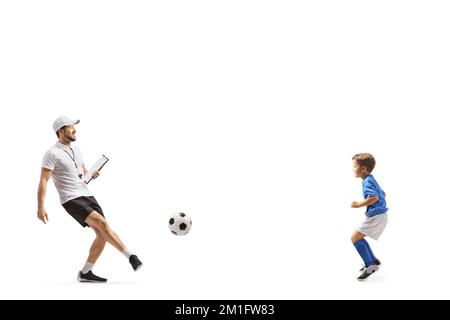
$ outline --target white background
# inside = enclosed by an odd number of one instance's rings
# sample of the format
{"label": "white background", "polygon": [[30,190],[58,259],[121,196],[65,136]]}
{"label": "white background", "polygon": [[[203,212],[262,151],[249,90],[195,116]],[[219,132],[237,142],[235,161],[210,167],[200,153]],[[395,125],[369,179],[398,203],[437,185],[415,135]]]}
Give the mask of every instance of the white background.
{"label": "white background", "polygon": [[[449,225],[448,188],[450,154],[447,146],[450,75],[450,6],[447,1],[115,1],[2,1],[0,7],[0,128],[2,178],[0,186],[1,298],[168,299],[285,299],[450,298],[450,278],[445,276],[450,262],[447,237]],[[57,139],[51,129],[54,118],[62,114],[79,119],[77,144],[82,148],[88,167],[104,152],[112,159],[90,186],[112,226],[127,246],[143,260],[145,266],[135,274],[123,256],[109,245],[93,271],[110,279],[107,285],[81,285],[75,282],[77,271],[83,266],[94,232],[81,228],[60,206],[56,190],[50,181],[45,205],[51,219],[47,226],[36,219],[36,195],[42,155]],[[350,201],[361,200],[361,181],[353,177],[351,157],[358,152],[372,152],[378,161],[374,174],[387,194],[390,224],[378,242],[369,241],[383,265],[380,271],[363,284],[356,281],[361,261],[349,238],[364,216],[364,209],[350,209]],[[168,217],[177,209],[187,213],[193,218],[193,230],[186,237],[174,237],[167,228]]]}

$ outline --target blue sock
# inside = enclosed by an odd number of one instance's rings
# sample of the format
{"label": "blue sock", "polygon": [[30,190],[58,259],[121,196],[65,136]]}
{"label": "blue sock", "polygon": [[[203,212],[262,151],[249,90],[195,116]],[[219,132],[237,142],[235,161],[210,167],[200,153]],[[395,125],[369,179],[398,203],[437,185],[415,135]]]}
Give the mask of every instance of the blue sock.
{"label": "blue sock", "polygon": [[372,250],[368,242],[364,239],[363,239],[359,241],[365,242],[364,243],[364,244],[366,247],[368,251],[373,264],[376,258],[374,255]]}
{"label": "blue sock", "polygon": [[[354,243],[354,245],[359,254],[363,260],[366,268],[367,267],[369,266],[374,263],[373,262],[373,261],[370,254],[370,247],[368,247],[368,243],[363,239],[364,240],[360,240]],[[366,245],[367,243],[367,247]]]}

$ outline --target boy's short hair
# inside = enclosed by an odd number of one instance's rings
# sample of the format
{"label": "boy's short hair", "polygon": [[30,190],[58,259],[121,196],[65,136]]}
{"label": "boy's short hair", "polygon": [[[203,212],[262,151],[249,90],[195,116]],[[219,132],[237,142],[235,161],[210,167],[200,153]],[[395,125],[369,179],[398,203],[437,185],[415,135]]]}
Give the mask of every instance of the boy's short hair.
{"label": "boy's short hair", "polygon": [[352,160],[355,160],[361,167],[365,167],[369,174],[372,172],[376,164],[376,161],[374,157],[369,153],[360,153],[353,156]]}

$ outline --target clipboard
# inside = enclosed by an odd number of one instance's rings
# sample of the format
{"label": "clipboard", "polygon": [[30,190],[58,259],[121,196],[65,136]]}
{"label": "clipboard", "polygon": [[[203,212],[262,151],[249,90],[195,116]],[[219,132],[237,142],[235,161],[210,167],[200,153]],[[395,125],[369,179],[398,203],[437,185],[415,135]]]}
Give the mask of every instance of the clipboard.
{"label": "clipboard", "polygon": [[92,167],[89,172],[88,174],[85,178],[85,183],[88,184],[92,179],[92,174],[96,171],[100,171],[109,160],[109,158],[104,155],[102,155]]}

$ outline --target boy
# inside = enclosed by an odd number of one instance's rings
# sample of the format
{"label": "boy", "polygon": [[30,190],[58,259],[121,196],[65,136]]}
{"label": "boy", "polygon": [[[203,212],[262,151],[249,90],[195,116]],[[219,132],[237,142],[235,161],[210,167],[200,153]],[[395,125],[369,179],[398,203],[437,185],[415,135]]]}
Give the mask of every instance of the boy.
{"label": "boy", "polygon": [[362,271],[361,275],[356,279],[360,280],[364,280],[380,268],[381,263],[374,255],[368,243],[364,238],[368,236],[375,240],[379,239],[387,224],[387,214],[388,208],[386,207],[385,194],[375,179],[371,174],[376,164],[375,158],[370,153],[361,153],[353,156],[353,169],[356,177],[363,179],[362,187],[363,191],[364,201],[360,202],[354,201],[351,205],[352,208],[358,208],[366,206],[366,218],[353,234],[351,238],[353,244],[360,255],[364,262],[364,267],[359,271]]}

